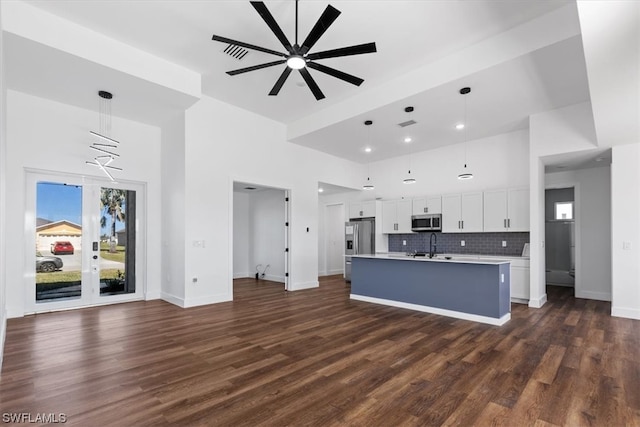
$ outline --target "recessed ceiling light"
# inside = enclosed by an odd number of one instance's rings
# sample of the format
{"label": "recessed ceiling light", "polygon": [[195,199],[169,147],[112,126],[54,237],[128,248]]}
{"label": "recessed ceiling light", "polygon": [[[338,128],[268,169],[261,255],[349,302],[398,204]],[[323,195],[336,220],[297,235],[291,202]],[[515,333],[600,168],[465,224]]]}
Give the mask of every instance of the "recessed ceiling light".
{"label": "recessed ceiling light", "polygon": [[318,192],[321,193],[324,191],[323,188],[318,188]]}
{"label": "recessed ceiling light", "polygon": [[460,130],[464,129],[465,125],[462,123],[458,123],[460,124],[456,124],[455,128],[458,130]]}
{"label": "recessed ceiling light", "polygon": [[405,137],[404,140],[405,143],[410,143],[412,140],[412,138],[410,137]]}
{"label": "recessed ceiling light", "polygon": [[366,147],[364,150],[365,152],[370,153],[372,150],[372,148],[370,147]]}

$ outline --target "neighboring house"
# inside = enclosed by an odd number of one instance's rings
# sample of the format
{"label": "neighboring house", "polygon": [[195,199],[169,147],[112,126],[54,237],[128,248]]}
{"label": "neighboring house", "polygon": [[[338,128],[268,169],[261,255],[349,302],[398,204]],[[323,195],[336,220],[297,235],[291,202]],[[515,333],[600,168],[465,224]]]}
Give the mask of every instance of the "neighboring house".
{"label": "neighboring house", "polygon": [[126,247],[126,229],[122,229],[117,231],[116,232],[116,242],[118,246]]}
{"label": "neighboring house", "polygon": [[70,241],[76,250],[81,250],[82,227],[80,225],[65,220],[50,222],[36,227],[36,247],[38,251],[45,252],[49,252],[51,243],[58,241]]}

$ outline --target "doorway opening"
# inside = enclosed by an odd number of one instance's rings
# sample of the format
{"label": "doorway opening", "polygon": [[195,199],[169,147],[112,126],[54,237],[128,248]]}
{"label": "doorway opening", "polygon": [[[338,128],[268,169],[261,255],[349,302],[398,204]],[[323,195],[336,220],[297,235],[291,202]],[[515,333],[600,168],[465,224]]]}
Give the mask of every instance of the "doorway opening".
{"label": "doorway opening", "polygon": [[545,189],[545,249],[546,281],[547,286],[559,286],[573,288],[575,293],[576,247],[576,214],[575,191],[574,187]]}
{"label": "doorway opening", "polygon": [[233,279],[254,279],[258,285],[281,286],[283,290],[289,290],[289,263],[290,249],[289,226],[289,199],[290,195],[288,190],[240,182],[233,183]]}
{"label": "doorway opening", "polygon": [[27,176],[27,212],[25,232],[26,288],[26,313],[34,313],[135,300],[143,297],[144,270],[138,265],[137,259],[143,259],[143,244],[144,227],[137,226],[145,208],[139,202],[144,196],[144,187],[139,184],[117,183],[77,176],[29,172]]}

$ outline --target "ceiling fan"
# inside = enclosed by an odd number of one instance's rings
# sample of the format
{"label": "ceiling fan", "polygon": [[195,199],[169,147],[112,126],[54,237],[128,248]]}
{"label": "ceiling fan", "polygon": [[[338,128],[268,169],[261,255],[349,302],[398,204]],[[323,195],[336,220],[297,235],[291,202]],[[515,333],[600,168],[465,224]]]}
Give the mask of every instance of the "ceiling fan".
{"label": "ceiling fan", "polygon": [[364,80],[355,76],[315,62],[315,60],[370,53],[376,52],[376,46],[374,42],[318,52],[309,54],[309,52],[322,35],[337,18],[341,12],[332,6],[328,5],[302,44],[298,45],[298,0],[296,0],[295,41],[293,46],[289,41],[276,21],[262,1],[252,1],[250,2],[288,52],[284,53],[231,39],[219,36],[213,35],[212,40],[230,44],[278,56],[282,59],[249,67],[229,71],[226,73],[232,76],[286,63],[286,67],[269,93],[272,97],[277,95],[293,69],[298,70],[317,100],[326,98],[309,72],[308,67],[355,85],[359,86]]}

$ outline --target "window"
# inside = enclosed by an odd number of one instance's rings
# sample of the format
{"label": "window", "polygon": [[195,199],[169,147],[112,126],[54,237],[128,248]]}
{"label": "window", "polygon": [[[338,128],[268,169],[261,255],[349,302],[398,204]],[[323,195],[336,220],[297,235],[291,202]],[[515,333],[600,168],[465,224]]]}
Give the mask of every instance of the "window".
{"label": "window", "polygon": [[566,202],[555,202],[555,220],[573,220],[574,218],[573,211],[573,207],[574,201],[570,201]]}

